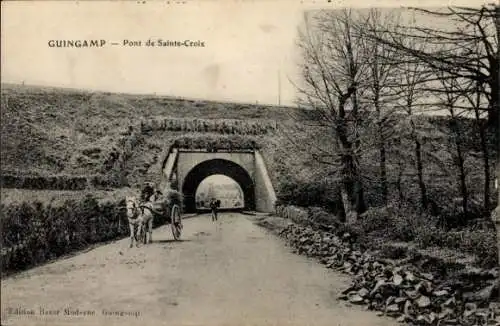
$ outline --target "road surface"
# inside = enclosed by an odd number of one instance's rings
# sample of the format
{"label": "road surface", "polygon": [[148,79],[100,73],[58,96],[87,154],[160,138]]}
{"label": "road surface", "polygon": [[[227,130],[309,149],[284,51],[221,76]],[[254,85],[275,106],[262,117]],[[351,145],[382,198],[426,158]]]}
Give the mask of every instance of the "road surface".
{"label": "road surface", "polygon": [[252,222],[251,217],[234,213],[222,214],[218,226],[212,223],[208,214],[184,220],[183,242],[173,242],[169,225],[153,230],[153,244],[129,249],[129,240],[125,239],[101,246],[89,251],[33,269],[2,281],[1,290],[2,325],[215,325],[326,325],[387,326],[398,325],[395,321],[384,317],[379,317],[359,306],[350,306],[336,297],[349,285],[348,277],[334,272],[307,258],[291,253],[281,240]]}

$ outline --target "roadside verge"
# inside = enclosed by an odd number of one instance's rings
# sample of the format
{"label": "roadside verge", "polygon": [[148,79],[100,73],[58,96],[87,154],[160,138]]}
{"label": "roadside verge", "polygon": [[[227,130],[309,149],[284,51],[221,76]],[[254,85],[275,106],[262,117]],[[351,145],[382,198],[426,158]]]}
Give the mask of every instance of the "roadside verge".
{"label": "roadside verge", "polygon": [[249,218],[257,224],[269,230],[282,239],[295,253],[315,258],[318,262],[330,268],[352,276],[352,284],[342,294],[341,299],[348,301],[352,304],[365,305],[367,309],[376,311],[380,315],[387,315],[395,318],[399,321],[412,325],[500,325],[500,304],[498,298],[498,269],[487,270],[478,268],[463,262],[455,262],[410,248],[399,247],[389,244],[381,250],[361,250],[354,236],[342,230],[328,230],[292,222],[291,220],[275,216]]}

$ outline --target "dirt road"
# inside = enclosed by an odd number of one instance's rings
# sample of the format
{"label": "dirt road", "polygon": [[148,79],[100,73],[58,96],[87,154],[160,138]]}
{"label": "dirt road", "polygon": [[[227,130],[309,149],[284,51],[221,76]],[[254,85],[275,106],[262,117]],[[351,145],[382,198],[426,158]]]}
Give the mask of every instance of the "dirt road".
{"label": "dirt road", "polygon": [[[254,224],[247,216],[230,213],[222,215],[219,227],[212,223],[207,215],[184,220],[183,242],[173,242],[169,226],[164,226],[153,231],[154,244],[128,249],[129,239],[121,240],[72,257],[39,267],[2,281],[1,292],[2,325],[140,325],[330,325],[367,325],[398,325],[395,321],[379,317],[357,306],[351,307],[335,298],[348,284],[348,278],[330,270],[306,258],[291,253],[280,240]],[[52,314],[41,316],[41,309]]]}

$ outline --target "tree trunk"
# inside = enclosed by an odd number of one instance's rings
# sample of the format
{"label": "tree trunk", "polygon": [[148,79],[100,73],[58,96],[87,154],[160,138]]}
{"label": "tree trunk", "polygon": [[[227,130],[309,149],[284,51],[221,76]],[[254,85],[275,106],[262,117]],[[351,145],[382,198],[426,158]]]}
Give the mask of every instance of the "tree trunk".
{"label": "tree trunk", "polygon": [[341,196],[343,207],[343,215],[341,211],[341,220],[342,222],[346,222],[348,216],[352,215],[351,211],[351,207],[348,194],[347,191],[344,186],[341,186]]}
{"label": "tree trunk", "polygon": [[[497,185],[496,190],[498,194],[498,200],[496,209],[492,212],[491,217],[494,223],[496,231],[497,248],[498,260],[498,265],[500,268],[500,192]],[[500,182],[500,150],[498,150],[497,153],[497,159],[496,174],[497,182]],[[500,120],[498,123],[500,128]],[[499,283],[500,281],[500,276],[498,281]]]}
{"label": "tree trunk", "polygon": [[366,206],[364,200],[363,186],[362,186],[360,174],[355,164],[355,159],[352,151],[353,143],[347,138],[346,121],[343,119],[337,122],[336,131],[341,146],[344,153],[341,158],[342,168],[343,190],[345,191],[348,198],[349,205],[344,204],[344,208],[346,208],[347,221],[349,222],[358,215],[366,211]]}
{"label": "tree trunk", "polygon": [[406,157],[403,157],[402,149],[403,147],[403,142],[400,137],[389,143],[389,146],[395,149],[395,153],[393,155],[397,157],[397,172],[396,177],[395,184],[397,195],[397,209],[401,209],[404,197],[403,188],[403,175],[405,167],[405,163]]}
{"label": "tree trunk", "polygon": [[427,191],[423,175],[423,165],[422,158],[421,145],[419,140],[415,138],[415,152],[417,169],[418,181],[419,186],[421,195],[421,202],[423,209],[427,209],[428,205]]}
{"label": "tree trunk", "polygon": [[398,208],[402,208],[403,196],[404,198],[402,186],[403,166],[403,160],[400,158],[398,162],[398,173],[396,183],[398,195]]}
{"label": "tree trunk", "polygon": [[358,217],[362,214],[366,212],[367,209],[364,197],[364,193],[363,184],[361,180],[361,175],[359,175],[359,171],[357,171],[356,174],[356,180],[354,185],[355,197],[355,202],[356,216]]}
{"label": "tree trunk", "polygon": [[[499,70],[500,60],[500,42],[497,42],[496,73],[493,77],[496,78],[496,88],[492,88],[494,93],[496,89],[496,101],[493,107],[497,114],[496,122],[497,123],[493,122],[496,127],[495,137],[497,137],[495,140],[497,145],[497,160],[496,164],[497,176],[497,182],[500,182],[500,142],[498,138],[498,132],[500,131],[500,115],[498,115],[498,111],[500,110],[499,102],[500,94]],[[498,194],[498,200],[496,210],[496,214],[493,214],[495,224],[498,255],[498,263],[500,267],[500,192],[498,188],[496,190]],[[496,17],[495,21],[497,38],[498,41],[500,38],[500,5],[496,5]]]}
{"label": "tree trunk", "polygon": [[[347,218],[352,214],[353,208],[353,197],[352,174],[352,156],[349,154],[343,154],[341,159],[342,165],[342,190],[341,194],[346,215]],[[351,145],[345,136],[344,129],[339,126],[338,130],[340,141],[344,152],[350,152]]]}
{"label": "tree trunk", "polygon": [[484,175],[485,179],[484,184],[484,211],[487,212],[490,210],[490,173],[489,160],[488,156],[487,149],[485,149],[484,156]]}
{"label": "tree trunk", "polygon": [[348,218],[355,219],[361,214],[366,211],[366,206],[365,202],[364,197],[363,185],[361,181],[361,176],[358,170],[355,165],[353,155],[351,154],[346,154],[343,158],[343,182],[344,188],[347,194],[349,203],[349,209],[346,213]]}
{"label": "tree trunk", "polygon": [[379,149],[379,155],[380,153],[379,162],[380,174],[381,192],[382,200],[385,207],[388,201],[387,171],[386,164],[386,146],[383,135],[383,125],[381,121],[381,111],[379,99],[379,93],[380,91],[377,83],[374,88],[375,95],[374,102],[374,106],[376,110],[377,118],[377,134]]}
{"label": "tree trunk", "polygon": [[[500,105],[499,107],[500,95],[500,71],[499,67],[500,63],[499,53],[497,52],[497,60],[491,62],[491,77],[489,85],[491,91],[490,106],[489,104],[488,119],[489,125],[493,127],[497,132],[494,134],[498,133],[500,126],[498,126],[499,115]],[[497,33],[500,37],[500,28],[498,25],[498,18],[497,21]],[[497,46],[500,47],[500,42],[498,42]],[[497,48],[498,52],[500,49]]]}
{"label": "tree trunk", "polygon": [[466,175],[464,165],[464,161],[463,156],[460,145],[457,145],[457,157],[459,172],[459,181],[460,191],[462,198],[462,208],[465,215],[466,217],[468,210],[468,191],[466,183]]}
{"label": "tree trunk", "polygon": [[423,170],[422,153],[421,144],[416,134],[416,128],[415,124],[412,119],[411,124],[411,135],[413,139],[415,146],[414,150],[415,154],[417,171],[418,183],[420,191],[422,208],[425,210],[429,207],[429,203],[427,195],[427,191],[423,175]]}
{"label": "tree trunk", "polygon": [[346,205],[348,198],[342,186],[337,187],[336,196],[337,199],[336,202],[334,209],[336,213],[337,216],[341,222],[345,222],[347,214],[346,213]]}
{"label": "tree trunk", "polygon": [[385,144],[382,140],[380,146],[380,164],[381,182],[381,186],[382,198],[384,205],[387,205],[388,201],[388,191],[387,178],[386,157],[386,151]]}
{"label": "tree trunk", "polygon": [[[360,172],[356,165],[356,158],[355,154],[351,151],[349,160],[350,172],[351,179],[353,188],[353,201],[356,220],[360,214],[363,214],[366,210],[366,206],[364,198],[364,194],[363,185]],[[362,124],[361,118],[359,114],[359,106],[358,95],[355,87],[352,96],[352,103],[353,107],[352,112],[355,118],[354,120],[355,126],[354,130],[355,144],[355,148],[360,148],[361,144],[359,132],[359,128]],[[353,76],[352,84],[354,84],[354,76]],[[351,72],[355,71],[351,68]],[[354,60],[350,61],[354,63]]]}
{"label": "tree trunk", "polygon": [[462,143],[461,138],[460,131],[456,117],[453,109],[450,109],[451,118],[450,123],[450,129],[452,133],[453,142],[455,143],[456,155],[456,165],[458,169],[458,185],[460,193],[462,197],[462,207],[465,219],[468,211],[468,191],[466,181],[465,162],[464,155],[462,149]]}
{"label": "tree trunk", "polygon": [[[488,112],[488,119],[489,125],[493,127],[494,129],[498,131],[499,126],[496,126],[494,122],[499,119],[498,110],[498,106],[499,108],[498,101],[499,101],[497,92],[492,91],[492,95],[491,104],[492,102],[491,108]],[[499,86],[496,87],[500,87],[500,84]]]}
{"label": "tree trunk", "polygon": [[476,108],[475,113],[476,121],[478,125],[480,140],[480,144],[483,157],[484,184],[484,189],[483,193],[484,197],[483,204],[484,211],[487,212],[490,210],[490,174],[489,153],[487,143],[485,128],[480,118],[480,113],[478,108]]}

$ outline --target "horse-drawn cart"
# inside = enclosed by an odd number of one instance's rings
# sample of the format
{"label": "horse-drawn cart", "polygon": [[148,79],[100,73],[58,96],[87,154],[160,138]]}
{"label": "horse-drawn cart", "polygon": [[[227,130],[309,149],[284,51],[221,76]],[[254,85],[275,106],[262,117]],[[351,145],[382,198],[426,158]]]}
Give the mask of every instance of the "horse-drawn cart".
{"label": "horse-drawn cart", "polygon": [[[173,200],[172,196],[162,196],[151,202],[139,202],[133,197],[127,197],[127,212],[131,229],[131,234],[137,243],[146,243],[147,238],[147,234],[149,231],[151,241],[153,221],[156,221],[155,225],[170,224],[173,237],[176,241],[180,240],[181,234],[183,228],[181,207],[178,200]],[[137,228],[137,232],[133,231]]]}
{"label": "horse-drawn cart", "polygon": [[[167,202],[161,199],[152,203],[152,209],[150,209],[153,215],[154,219],[158,219],[170,225],[173,237],[176,240],[180,240],[182,229],[181,209],[179,205],[175,203]],[[145,228],[143,228],[141,233],[145,233]],[[141,236],[145,236],[145,234],[141,234]],[[148,207],[146,206],[140,206],[143,207]]]}

